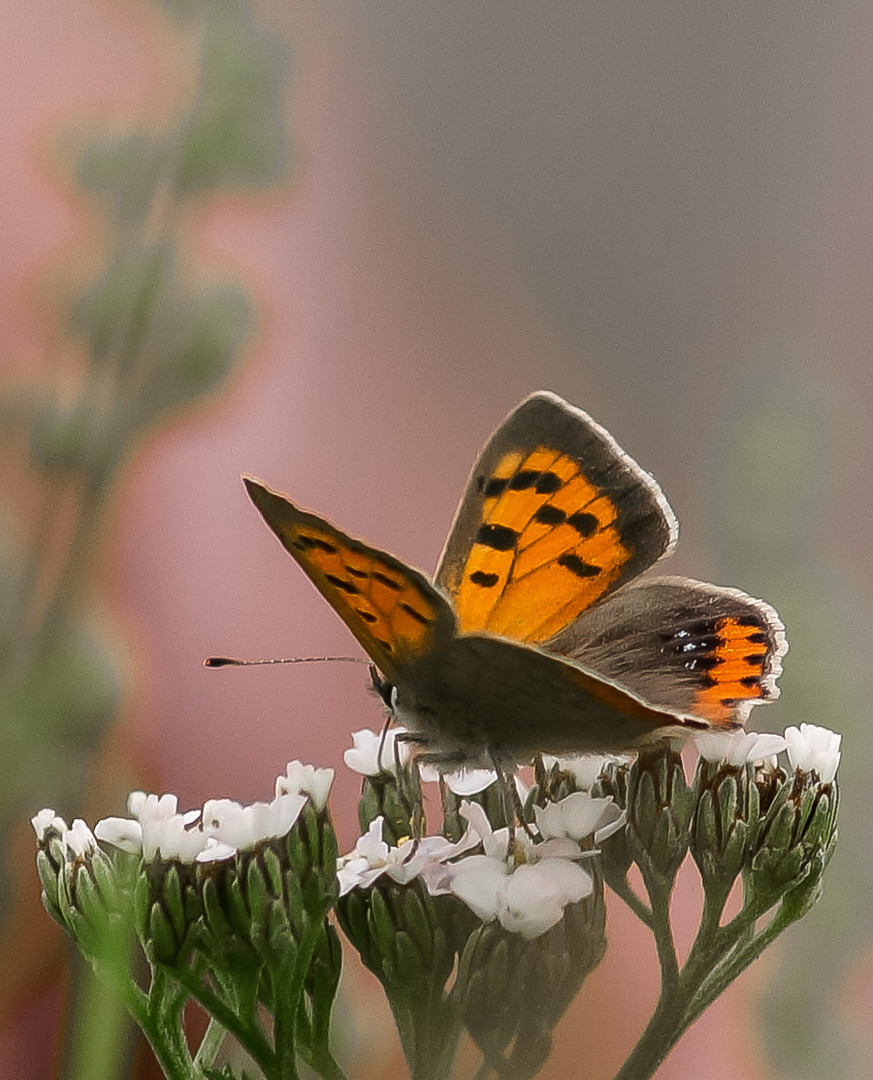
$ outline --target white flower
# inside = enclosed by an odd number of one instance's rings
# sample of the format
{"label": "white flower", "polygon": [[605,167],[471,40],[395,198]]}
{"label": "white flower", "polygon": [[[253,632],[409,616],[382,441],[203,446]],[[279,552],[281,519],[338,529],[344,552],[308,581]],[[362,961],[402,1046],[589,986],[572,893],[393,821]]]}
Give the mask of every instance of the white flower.
{"label": "white flower", "polygon": [[74,857],[83,857],[97,850],[97,843],[95,837],[83,819],[77,818],[73,822],[71,827],[62,834],[62,841],[67,857],[71,852]]}
{"label": "white flower", "polygon": [[564,907],[589,895],[593,889],[593,878],[576,862],[585,854],[569,836],[559,836],[537,844],[524,834],[515,834],[514,850],[522,863],[514,868],[508,863],[509,829],[493,830],[482,808],[477,804],[463,803],[460,813],[469,821],[471,841],[480,838],[485,854],[468,856],[456,862],[430,868],[426,876],[429,889],[433,894],[449,892],[457,896],[485,921],[497,918],[503,927],[528,939],[537,937],[561,920]]}
{"label": "white flower", "polygon": [[537,828],[544,837],[569,837],[577,841],[593,835],[595,843],[600,843],[624,825],[627,814],[617,807],[611,797],[595,798],[582,791],[572,794],[556,803],[548,803],[545,808],[534,807]]}
{"label": "white flower", "polygon": [[334,776],[334,769],[320,769],[296,760],[287,763],[284,775],[280,775],[276,781],[275,792],[276,796],[301,793],[308,796],[317,812],[324,809]]}
{"label": "white flower", "polygon": [[700,756],[711,762],[723,762],[728,765],[738,767],[748,763],[757,764],[785,749],[788,742],[781,736],[772,734],[738,731],[709,731],[695,734],[693,740]]}
{"label": "white flower", "polygon": [[141,791],[134,791],[129,794],[127,802],[128,812],[139,821],[169,819],[177,814],[177,796],[170,794],[159,796]]}
{"label": "white flower", "polygon": [[558,837],[536,844],[526,835],[516,835],[515,849],[524,861],[513,869],[507,861],[508,829],[492,830],[481,808],[474,804],[465,804],[460,812],[470,821],[471,829],[481,837],[485,854],[466,858],[445,867],[439,891],[449,891],[460,898],[483,920],[498,919],[503,927],[528,939],[537,937],[559,921],[567,904],[581,899],[592,892],[593,882],[590,876],[575,860],[583,856],[577,844],[567,837]]}
{"label": "white flower", "polygon": [[308,797],[299,793],[278,795],[271,803],[259,802],[244,806],[232,800],[224,799],[209,800],[204,804],[202,815],[204,837],[210,837],[241,850],[253,847],[260,841],[284,836],[292,827],[306,803]]}
{"label": "white flower", "polygon": [[375,776],[382,773],[396,774],[396,764],[398,760],[402,766],[409,760],[410,754],[409,744],[396,737],[405,733],[406,729],[402,727],[388,729],[384,734],[378,734],[368,729],[363,729],[352,734],[354,747],[344,752],[344,760],[347,766],[354,771],[366,776]]}
{"label": "white flower", "polygon": [[146,861],[174,859],[184,863],[192,863],[205,846],[206,838],[200,828],[190,828],[200,816],[200,811],[192,810],[181,814],[177,812],[178,800],[174,794],[157,795],[135,790],[128,795],[127,805],[132,818],[110,817],[98,821],[95,827],[95,834],[98,839],[132,854],[141,853]]}
{"label": "white flower", "polygon": [[419,769],[422,780],[426,782],[438,782],[441,776],[449,790],[456,795],[463,797],[479,794],[497,781],[497,772],[491,769],[462,769],[448,773],[443,773],[435,766],[428,764],[420,764]]}
{"label": "white flower", "polygon": [[353,888],[367,888],[384,874],[399,884],[405,884],[420,876],[426,877],[431,868],[441,865],[445,860],[475,845],[479,839],[468,834],[456,844],[440,836],[430,836],[417,840],[408,840],[396,847],[391,847],[381,838],[384,819],[380,816],[371,823],[366,833],[358,839],[352,852],[339,858],[337,876],[340,895],[344,895]]}
{"label": "white flower", "polygon": [[208,836],[206,840],[204,847],[196,856],[196,861],[202,863],[223,861],[233,857],[237,854],[237,849],[233,846],[218,840],[212,836]]}
{"label": "white flower", "polygon": [[98,821],[95,827],[94,832],[98,840],[112,844],[122,850],[132,854],[138,854],[142,852],[143,843],[142,832],[142,827],[139,821],[127,818],[115,817],[110,817]]}
{"label": "white flower", "polygon": [[44,842],[47,833],[51,828],[61,834],[65,833],[68,828],[64,819],[55,814],[54,810],[50,808],[44,808],[37,813],[31,820],[39,842]]}
{"label": "white flower", "polygon": [[816,771],[822,783],[833,782],[841,757],[840,747],[841,735],[821,726],[803,723],[800,727],[792,726],[785,730],[789,759],[793,768],[806,772]]}
{"label": "white flower", "polygon": [[183,863],[192,863],[205,846],[206,838],[202,830],[198,827],[188,828],[191,811],[184,815],[178,814],[153,818],[146,818],[141,821],[142,833],[142,851],[145,861],[151,861],[159,858],[163,861],[177,860]]}
{"label": "white flower", "polygon": [[619,764],[626,764],[633,760],[633,755],[578,755],[567,757],[554,757],[550,755],[543,755],[543,761],[547,771],[556,763],[561,770],[569,773],[573,776],[576,787],[582,790],[587,790],[593,785],[608,765],[612,763]]}
{"label": "white flower", "polygon": [[560,921],[565,907],[590,895],[593,890],[593,879],[582,867],[568,859],[550,858],[533,864],[521,864],[506,880],[505,889],[498,894],[497,918],[506,930],[516,933],[529,940],[539,936]]}

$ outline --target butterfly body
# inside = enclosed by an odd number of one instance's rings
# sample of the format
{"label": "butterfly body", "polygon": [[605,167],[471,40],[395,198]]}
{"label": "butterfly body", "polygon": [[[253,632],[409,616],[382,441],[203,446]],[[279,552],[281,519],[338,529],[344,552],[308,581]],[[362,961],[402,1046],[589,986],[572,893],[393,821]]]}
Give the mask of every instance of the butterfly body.
{"label": "butterfly body", "polygon": [[351,630],[393,690],[385,694],[394,714],[433,760],[471,764],[525,760],[535,753],[605,752],[632,749],[692,728],[742,726],[753,704],[773,698],[786,644],[780,620],[769,606],[742,593],[682,578],[637,578],[675,546],[676,520],[659,487],[591,417],[552,394],[540,391],[522,402],[489,439],[474,466],[433,581],[393,556],[356,539],[252,479],[245,480],[250,495],[272,530]]}
{"label": "butterfly body", "polygon": [[[459,635],[426,666],[408,672],[393,689],[390,699],[393,717],[413,734],[424,755],[438,762],[489,768],[494,758],[515,762],[529,760],[537,751],[560,755],[583,752],[602,753],[638,747],[677,731],[677,716],[651,708],[621,687],[553,654],[486,634]],[[684,725],[699,726],[689,716]]]}

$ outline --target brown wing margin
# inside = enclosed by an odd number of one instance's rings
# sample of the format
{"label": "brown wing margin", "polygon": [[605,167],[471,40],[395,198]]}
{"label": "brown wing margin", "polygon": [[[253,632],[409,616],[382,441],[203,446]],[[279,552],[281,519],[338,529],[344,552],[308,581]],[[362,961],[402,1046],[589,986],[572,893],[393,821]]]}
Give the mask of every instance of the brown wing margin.
{"label": "brown wing margin", "polygon": [[455,618],[447,601],[425,576],[389,554],[351,537],[317,515],[305,511],[250,477],[243,478],[248,494],[273,532],[344,622],[380,670],[393,682],[403,667],[410,665],[452,636]]}

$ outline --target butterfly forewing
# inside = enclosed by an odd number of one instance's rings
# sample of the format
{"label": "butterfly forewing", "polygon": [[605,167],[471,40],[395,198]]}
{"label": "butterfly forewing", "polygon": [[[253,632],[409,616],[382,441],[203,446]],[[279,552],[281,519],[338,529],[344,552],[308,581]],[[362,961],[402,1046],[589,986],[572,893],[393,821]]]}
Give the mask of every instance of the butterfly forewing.
{"label": "butterfly forewing", "polygon": [[462,631],[484,630],[522,642],[542,643],[669,551],[676,538],[675,518],[657,484],[588,415],[543,391],[525,400],[492,436],[474,467],[438,569],[437,582],[452,596]]}
{"label": "butterfly forewing", "polygon": [[394,682],[403,671],[453,635],[454,617],[446,600],[425,577],[392,556],[351,537],[318,516],[302,510],[254,480],[244,478],[247,491],[273,532],[340,616],[381,671]]}

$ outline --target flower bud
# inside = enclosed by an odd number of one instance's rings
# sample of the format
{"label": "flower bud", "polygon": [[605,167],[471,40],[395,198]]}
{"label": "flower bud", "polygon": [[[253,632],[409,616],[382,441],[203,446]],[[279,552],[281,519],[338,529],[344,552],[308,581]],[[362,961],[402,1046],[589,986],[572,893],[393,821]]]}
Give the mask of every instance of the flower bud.
{"label": "flower bud", "polygon": [[799,918],[817,899],[822,874],[833,852],[837,837],[838,787],[835,781],[824,783],[818,781],[816,772],[806,773],[798,769],[793,777],[788,777],[780,784],[755,830],[744,880],[751,901],[762,914],[785,895],[791,896]]}
{"label": "flower bud", "polygon": [[688,846],[689,826],[693,815],[695,796],[686,783],[681,757],[671,748],[641,753],[627,771],[620,766],[608,765],[606,775],[591,789],[597,794],[612,795],[617,805],[627,807],[627,826],[604,844],[603,869],[608,882],[625,865],[627,859],[637,862],[644,873],[653,872],[665,880],[665,884],[671,883],[685,856]]}
{"label": "flower bud", "polygon": [[151,861],[142,863],[136,882],[134,905],[136,925],[147,958],[170,967],[187,965],[190,960],[193,934],[199,933],[198,921],[203,909],[194,866],[174,860],[170,862]]}
{"label": "flower bud", "polygon": [[699,796],[692,827],[690,850],[699,870],[705,888],[714,887],[726,895],[746,861],[749,836],[756,829],[759,816],[759,794],[752,768],[747,765],[716,765],[701,759],[693,785]]}
{"label": "flower bud", "polygon": [[602,883],[598,881],[590,897],[566,907],[561,921],[533,940],[507,931],[497,922],[482,924],[470,935],[459,960],[458,975],[451,995],[471,1036],[490,1062],[501,1061],[500,1071],[522,1080],[533,1076],[541,1069],[551,1049],[552,1032],[589,973],[598,965],[606,949],[605,914]]}

